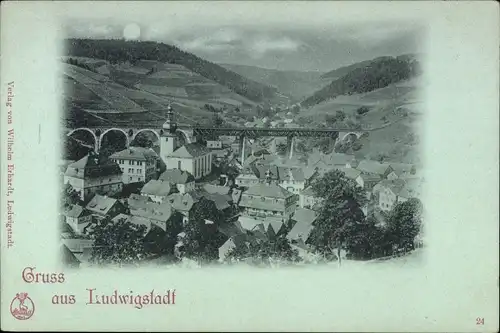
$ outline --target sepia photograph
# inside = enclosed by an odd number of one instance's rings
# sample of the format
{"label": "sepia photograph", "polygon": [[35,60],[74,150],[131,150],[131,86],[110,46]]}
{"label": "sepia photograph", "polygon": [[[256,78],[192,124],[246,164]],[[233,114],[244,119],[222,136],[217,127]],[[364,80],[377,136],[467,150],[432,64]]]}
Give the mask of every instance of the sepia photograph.
{"label": "sepia photograph", "polygon": [[165,265],[245,264],[259,267],[288,265],[323,264],[347,265],[385,260],[418,265],[425,250],[422,192],[424,181],[420,139],[426,111],[421,90],[425,87],[425,30],[420,22],[366,22],[298,27],[290,21],[270,25],[240,22],[195,24],[189,19],[176,21],[117,23],[89,19],[65,23],[63,54],[60,58],[63,112],[61,122],[64,146],[60,166],[61,185],[61,249],[64,262],[71,266],[138,265],[144,262]]}

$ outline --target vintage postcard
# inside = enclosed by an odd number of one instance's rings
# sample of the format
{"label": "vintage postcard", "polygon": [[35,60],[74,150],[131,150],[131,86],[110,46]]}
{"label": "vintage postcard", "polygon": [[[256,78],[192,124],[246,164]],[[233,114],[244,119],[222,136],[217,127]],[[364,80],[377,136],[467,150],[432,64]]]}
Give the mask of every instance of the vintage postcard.
{"label": "vintage postcard", "polygon": [[1,329],[12,331],[261,331],[498,332],[498,292],[499,12],[495,2],[402,2],[200,1],[56,2],[2,2],[1,27]]}

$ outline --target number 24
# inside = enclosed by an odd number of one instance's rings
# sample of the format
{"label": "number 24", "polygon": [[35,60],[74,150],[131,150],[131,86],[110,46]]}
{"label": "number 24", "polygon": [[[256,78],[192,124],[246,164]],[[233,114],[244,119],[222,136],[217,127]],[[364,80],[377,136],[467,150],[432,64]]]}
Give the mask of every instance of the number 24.
{"label": "number 24", "polygon": [[482,318],[478,317],[477,319],[476,317],[476,325],[484,325],[484,318]]}

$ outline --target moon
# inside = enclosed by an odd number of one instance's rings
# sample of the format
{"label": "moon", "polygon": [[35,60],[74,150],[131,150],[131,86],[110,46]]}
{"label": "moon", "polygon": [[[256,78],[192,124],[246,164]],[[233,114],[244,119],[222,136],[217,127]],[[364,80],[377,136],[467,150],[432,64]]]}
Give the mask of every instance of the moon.
{"label": "moon", "polygon": [[123,37],[127,40],[138,40],[141,34],[141,30],[140,26],[134,23],[133,23],[125,26],[123,33]]}

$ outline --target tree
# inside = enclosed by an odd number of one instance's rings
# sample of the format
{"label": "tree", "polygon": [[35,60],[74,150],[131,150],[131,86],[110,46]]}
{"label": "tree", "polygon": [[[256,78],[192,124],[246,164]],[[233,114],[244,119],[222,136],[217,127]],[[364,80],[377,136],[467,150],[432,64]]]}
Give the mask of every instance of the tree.
{"label": "tree", "polygon": [[369,112],[370,109],[366,106],[363,106],[359,107],[356,111],[358,115],[362,115]]}
{"label": "tree", "polygon": [[178,234],[182,231],[183,227],[183,217],[179,212],[174,212],[171,216],[166,223],[165,228],[165,232],[162,228],[156,227],[152,228],[150,232],[145,236],[145,249],[147,253],[164,254],[174,254],[174,248],[178,240]]}
{"label": "tree", "polygon": [[338,110],[335,115],[335,116],[338,121],[342,121],[345,120],[346,116],[345,112],[341,111],[343,110]]}
{"label": "tree", "polygon": [[124,218],[115,223],[108,218],[105,218],[95,224],[89,233],[90,238],[94,240],[94,245],[92,249],[91,261],[98,264],[107,264],[111,263],[118,264],[133,264],[144,259],[147,254],[145,248],[144,236],[147,228],[143,225],[138,225],[127,222]]}
{"label": "tree", "polygon": [[371,259],[388,255],[392,253],[392,248],[387,237],[387,235],[384,229],[377,226],[377,221],[373,215],[371,215],[365,219],[363,223],[355,224],[355,228],[350,229],[350,235],[349,242],[346,243],[346,249],[350,258],[364,260]]}
{"label": "tree", "polygon": [[218,249],[222,243],[223,237],[218,231],[218,226],[224,223],[224,216],[216,207],[214,202],[206,199],[202,197],[198,202],[194,204],[189,215],[189,220],[185,228],[184,247],[183,256],[196,260],[200,263],[218,259]]}
{"label": "tree", "polygon": [[213,123],[215,127],[220,127],[224,124],[224,120],[219,115],[215,115],[213,118]]}
{"label": "tree", "polygon": [[297,114],[300,112],[300,108],[301,109],[299,104],[296,104],[292,106],[291,111],[292,113]]}
{"label": "tree", "polygon": [[406,252],[414,249],[414,240],[420,230],[422,222],[422,214],[423,206],[419,199],[415,198],[412,198],[407,201],[399,203],[392,210],[389,215],[387,223],[387,231],[390,242],[396,250],[401,250]]}
{"label": "tree", "polygon": [[143,133],[140,133],[140,134],[136,136],[134,140],[131,142],[130,146],[134,146],[139,147],[149,148],[153,147],[153,142],[151,139],[144,135],[140,135]]}
{"label": "tree", "polygon": [[331,256],[335,247],[338,251],[337,256],[340,264],[340,252],[341,248],[348,248],[353,241],[353,237],[357,229],[361,228],[365,218],[362,208],[367,201],[364,191],[352,180],[347,178],[344,173],[338,170],[334,170],[327,173],[322,177],[313,182],[312,188],[317,197],[323,198],[318,217],[314,224],[314,228],[311,235],[311,244],[315,246],[318,251],[325,256]]}
{"label": "tree", "polygon": [[282,143],[278,143],[277,145],[276,143],[276,152],[280,155],[286,155],[288,152],[288,148],[287,144]]}
{"label": "tree", "polygon": [[286,236],[286,232],[272,239],[256,240],[247,245],[237,246],[228,251],[226,258],[227,261],[237,261],[250,259],[253,264],[263,264],[268,265],[274,262],[285,263],[292,263],[300,261],[298,251],[292,248]]}
{"label": "tree", "polygon": [[68,207],[75,204],[79,204],[80,202],[80,196],[78,192],[68,183],[63,185],[61,193],[61,203],[63,207]]}
{"label": "tree", "polygon": [[337,119],[337,117],[335,116],[330,115],[326,115],[325,117],[325,121],[328,126],[332,126],[336,123]]}

